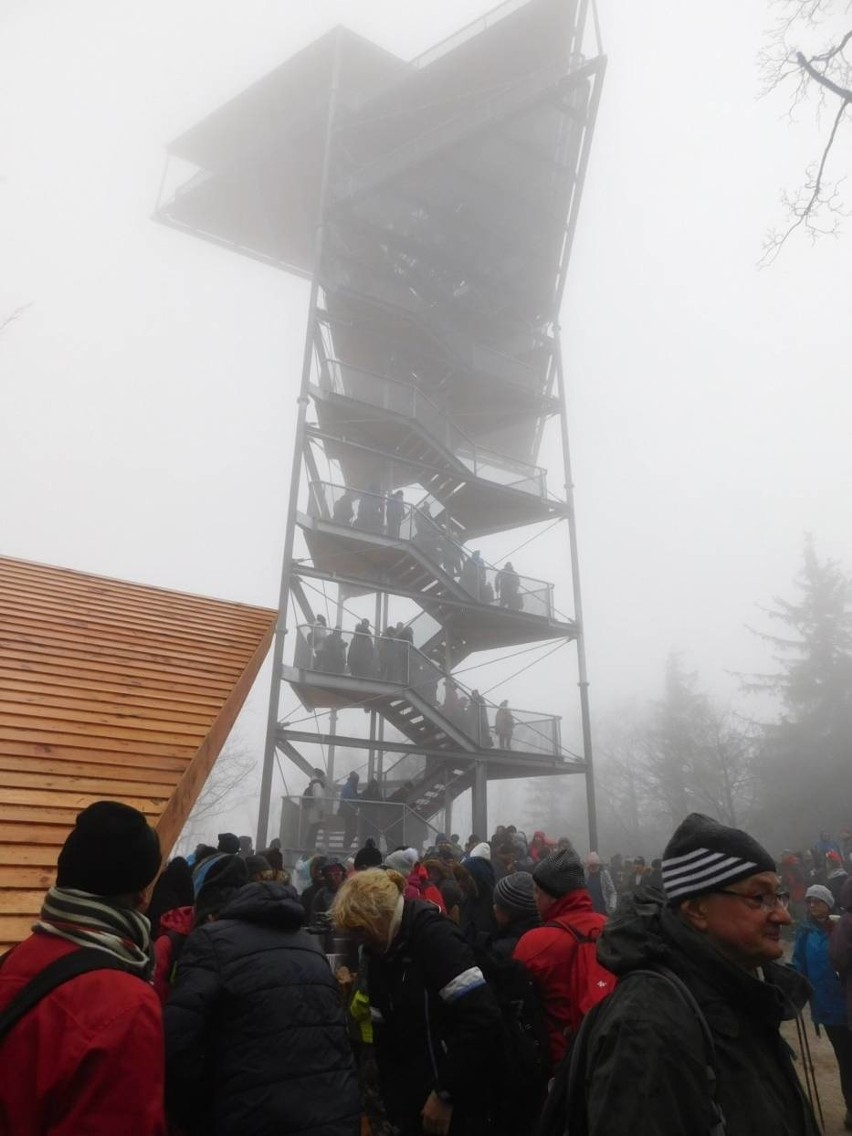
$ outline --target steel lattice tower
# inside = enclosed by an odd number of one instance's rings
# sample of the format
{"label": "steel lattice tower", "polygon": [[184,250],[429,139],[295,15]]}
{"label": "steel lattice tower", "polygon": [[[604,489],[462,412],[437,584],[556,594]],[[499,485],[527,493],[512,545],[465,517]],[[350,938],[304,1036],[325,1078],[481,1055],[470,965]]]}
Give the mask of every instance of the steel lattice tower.
{"label": "steel lattice tower", "polygon": [[[365,770],[409,816],[427,822],[467,789],[473,790],[473,829],[485,836],[487,779],[578,772],[586,777],[591,848],[597,845],[587,683],[560,332],[560,308],[605,65],[589,0],[511,0],[413,61],[405,62],[341,27],[327,34],[173,142],[169,154],[196,170],[157,211],[158,220],[310,279],[310,297],[296,426],[257,845],[266,842],[274,763],[280,753],[310,777],[317,746],[327,747],[332,772],[335,747],[366,750]],[[582,761],[562,748],[559,717],[512,708],[511,744],[495,730],[497,707],[479,700],[454,673],[476,652],[503,650],[564,638],[576,643],[583,744]],[[477,538],[562,518],[568,532],[574,617],[558,614],[552,584],[499,570],[471,552]],[[536,461],[546,421],[560,418],[565,483],[556,494]],[[281,695],[286,683],[317,718],[311,729],[282,721]],[[368,602],[372,629],[354,633],[353,604],[362,619]],[[316,596],[332,601],[320,627]]]}

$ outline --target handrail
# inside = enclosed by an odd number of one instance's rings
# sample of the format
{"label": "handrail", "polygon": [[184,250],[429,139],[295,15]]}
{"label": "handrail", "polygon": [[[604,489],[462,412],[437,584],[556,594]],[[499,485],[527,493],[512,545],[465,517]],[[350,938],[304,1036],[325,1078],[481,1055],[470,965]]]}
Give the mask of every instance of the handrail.
{"label": "handrail", "polygon": [[409,61],[411,67],[422,69],[438,58],[497,23],[505,17],[526,6],[531,0],[504,0],[500,4],[439,41]]}
{"label": "handrail", "polygon": [[[404,415],[424,425],[432,437],[457,460],[468,467],[474,475],[541,498],[548,498],[545,469],[483,447],[452,422],[436,403],[413,383],[387,376],[341,360],[327,353],[322,338],[318,336],[316,344],[319,366],[320,388]],[[495,472],[521,476],[510,482],[494,476]]]}
{"label": "handrail", "polygon": [[[353,827],[359,844],[370,835],[379,844],[383,841],[389,846],[405,842],[407,821],[411,820],[424,827],[433,837],[439,830],[434,822],[426,818],[415,808],[404,801],[396,800],[370,800],[359,796],[354,803],[355,815]],[[285,795],[281,797],[284,827],[297,839],[295,844],[285,844],[285,847],[303,848],[311,835],[327,821],[339,819],[339,799],[324,795],[309,802],[300,796]]]}
{"label": "handrail", "polygon": [[499,569],[481,559],[476,552],[471,553],[425,511],[416,505],[370,490],[362,490],[326,481],[310,481],[309,486],[309,513],[343,526],[412,543],[432,563],[454,579],[477,602],[552,619],[554,615],[553,583],[521,575],[512,568]]}
{"label": "handrail", "polygon": [[481,748],[492,748],[492,734],[496,735],[499,749],[560,755],[560,717],[501,707],[488,702],[478,691],[469,689],[416,648],[409,638],[388,632],[380,636],[364,631],[346,631],[316,623],[297,625],[295,639],[294,666],[299,669],[387,683],[402,689],[412,690],[457,729]]}

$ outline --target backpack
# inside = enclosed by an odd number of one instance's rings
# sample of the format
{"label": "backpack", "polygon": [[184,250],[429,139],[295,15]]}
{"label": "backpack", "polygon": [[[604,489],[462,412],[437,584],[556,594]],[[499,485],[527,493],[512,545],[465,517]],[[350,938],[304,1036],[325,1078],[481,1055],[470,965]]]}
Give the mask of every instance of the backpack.
{"label": "backpack", "polygon": [[506,1077],[501,1089],[510,1089],[513,1096],[526,1096],[539,1090],[542,1094],[547,1082],[549,1069],[549,1040],[540,1000],[531,976],[523,964],[509,957],[497,957],[484,951],[477,951],[477,961],[496,1000],[501,1013],[502,1050]]}
{"label": "backpack", "polygon": [[587,933],[574,925],[548,921],[544,926],[555,927],[567,932],[574,938],[576,946],[571,963],[571,1006],[575,1009],[574,1035],[578,1032],[582,1022],[588,1013],[614,990],[617,982],[616,977],[602,966],[597,959],[597,942],[602,930],[600,926],[590,926]]}
{"label": "backpack", "polygon": [[[556,1072],[536,1130],[536,1136],[587,1136],[588,1128],[586,1101],[589,1049],[594,1026],[606,1009],[608,1001],[599,1001],[586,1015],[578,1032]],[[702,1011],[691,991],[674,972],[661,965],[650,969],[635,970],[624,976],[623,983],[635,976],[656,976],[668,984],[694,1016],[700,1028],[705,1046],[707,1081],[713,1114],[712,1127],[705,1133],[697,1133],[693,1136],[725,1136],[726,1122],[716,1098],[717,1076],[717,1063],[715,1046],[710,1028]]]}

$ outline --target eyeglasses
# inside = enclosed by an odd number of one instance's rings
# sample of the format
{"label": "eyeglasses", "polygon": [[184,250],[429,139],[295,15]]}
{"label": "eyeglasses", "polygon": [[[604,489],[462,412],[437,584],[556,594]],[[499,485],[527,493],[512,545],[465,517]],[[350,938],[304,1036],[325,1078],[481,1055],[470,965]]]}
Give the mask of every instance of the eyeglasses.
{"label": "eyeglasses", "polygon": [[785,891],[774,893],[768,892],[755,895],[749,895],[732,890],[716,889],[717,894],[721,894],[737,898],[745,902],[755,910],[760,909],[770,912],[780,909],[787,910],[790,902],[790,893]]}

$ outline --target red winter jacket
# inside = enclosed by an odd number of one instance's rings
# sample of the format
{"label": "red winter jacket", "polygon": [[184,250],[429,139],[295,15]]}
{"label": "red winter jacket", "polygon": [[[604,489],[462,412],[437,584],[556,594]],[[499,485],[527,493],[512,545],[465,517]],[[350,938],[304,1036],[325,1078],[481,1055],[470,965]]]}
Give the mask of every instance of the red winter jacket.
{"label": "red winter jacket", "polygon": [[[512,956],[529,970],[541,998],[550,1041],[552,1068],[556,1067],[567,1050],[566,1030],[572,1035],[579,1027],[583,1015],[573,1003],[571,978],[574,953],[578,944],[570,931],[544,925],[528,931],[519,939]],[[545,923],[569,925],[582,935],[589,936],[600,932],[607,920],[605,916],[594,911],[589,893],[584,889],[577,889],[556,900],[546,914]]]}
{"label": "red winter jacket", "polygon": [[195,914],[192,905],[169,910],[162,915],[160,921],[160,930],[154,944],[155,971],[153,981],[154,988],[162,1005],[166,1002],[172,988],[171,974],[175,953],[175,944],[172,937],[169,933],[181,935],[185,939],[194,928]]}
{"label": "red winter jacket", "polygon": [[[31,1136],[164,1136],[164,1047],[161,1009],[153,988],[139,977],[114,970],[99,970],[78,975],[44,997],[0,1042],[0,1133]],[[74,944],[48,935],[34,934],[11,952],[0,969],[0,1009],[4,1008],[25,985],[55,959],[76,949]]]}

